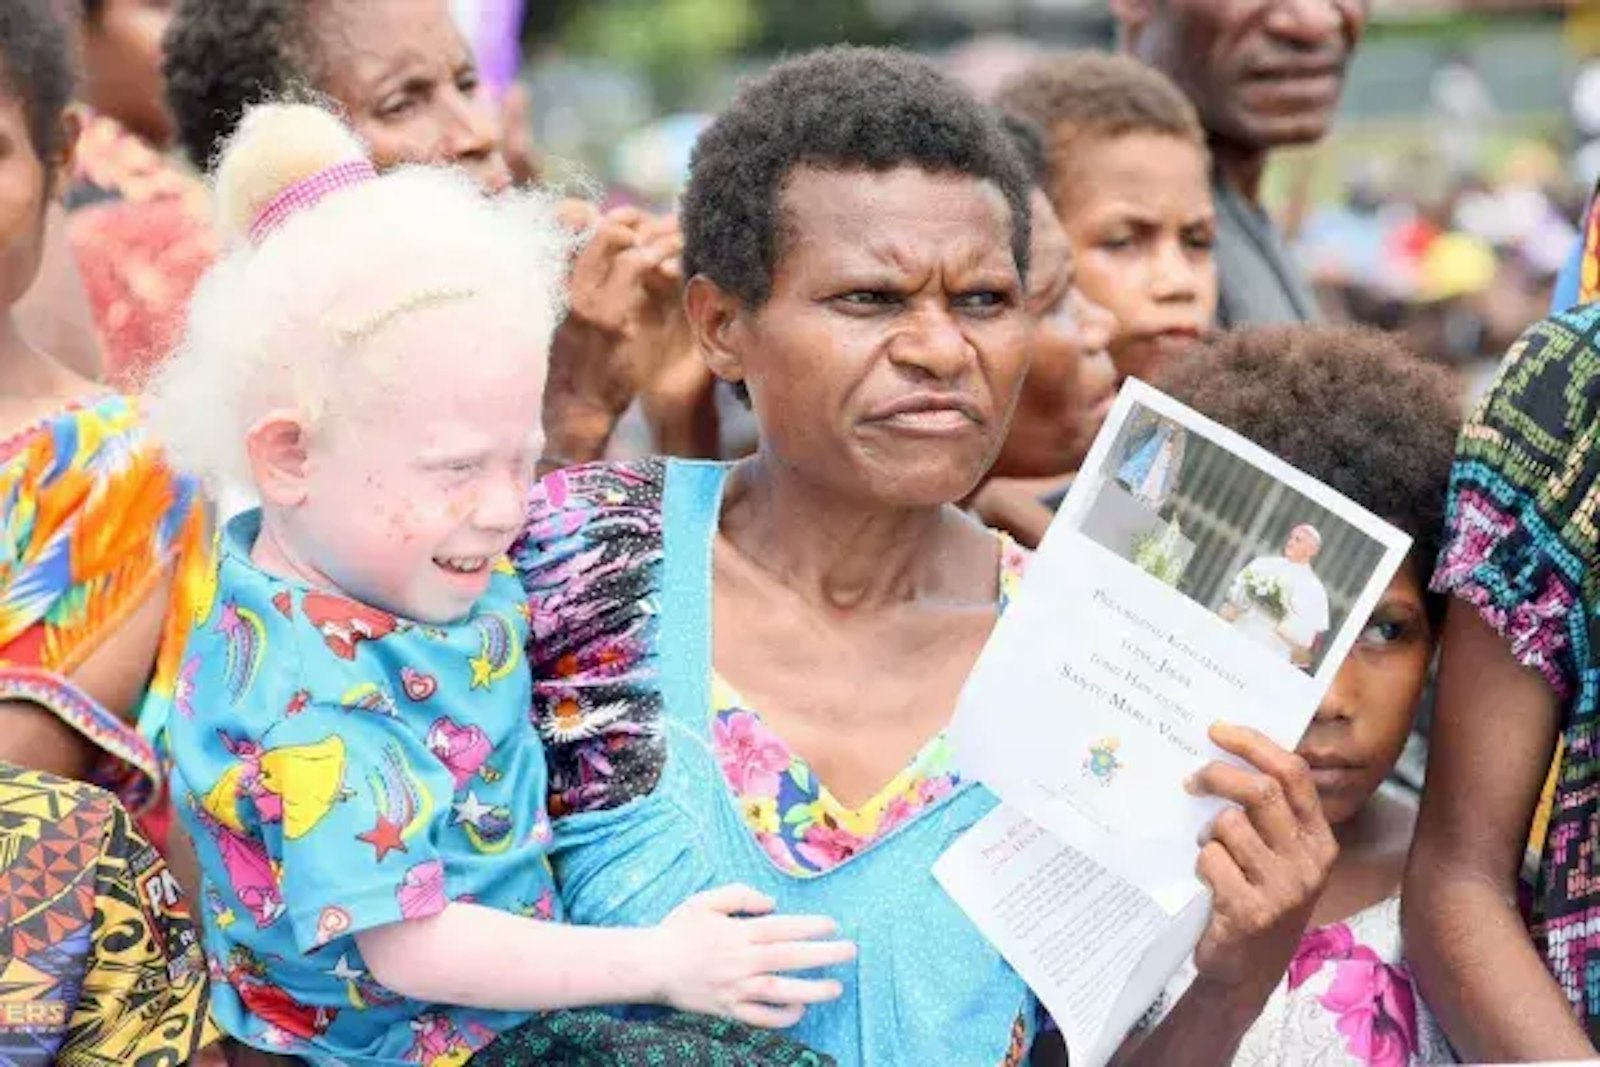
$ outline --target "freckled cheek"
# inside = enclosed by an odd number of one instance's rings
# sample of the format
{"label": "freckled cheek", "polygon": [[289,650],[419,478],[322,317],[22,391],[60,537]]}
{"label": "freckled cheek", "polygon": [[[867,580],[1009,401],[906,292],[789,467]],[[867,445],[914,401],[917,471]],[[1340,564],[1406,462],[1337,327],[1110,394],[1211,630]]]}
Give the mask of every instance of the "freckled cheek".
{"label": "freckled cheek", "polygon": [[390,510],[387,521],[388,534],[393,541],[402,544],[409,544],[417,538],[414,510],[408,502],[402,502]]}

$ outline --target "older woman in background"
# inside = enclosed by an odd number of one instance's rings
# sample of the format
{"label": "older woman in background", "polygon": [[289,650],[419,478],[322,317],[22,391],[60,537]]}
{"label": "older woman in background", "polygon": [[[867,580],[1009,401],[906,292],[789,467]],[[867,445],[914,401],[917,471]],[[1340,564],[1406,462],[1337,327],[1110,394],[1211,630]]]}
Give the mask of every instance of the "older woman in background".
{"label": "older woman in background", "polygon": [[[811,1007],[790,1033],[844,1063],[1022,1063],[1037,1031],[1039,1008],[1026,986],[932,880],[932,861],[997,802],[955,769],[944,733],[958,692],[1024,567],[1024,553],[953,506],[972,491],[1001,448],[1028,362],[1029,181],[996,119],[925,63],[899,53],[841,48],[787,62],[745,88],[699,143],[684,206],[689,315],[700,350],[718,377],[746,386],[762,433],[759,453],[735,466],[665,461],[586,467],[550,475],[535,494],[517,562],[531,602],[537,717],[550,740],[557,869],[576,922],[649,924],[698,889],[731,878],[773,895],[782,910],[829,912],[861,947],[858,964],[836,972],[846,992],[835,1004]],[[1199,776],[1200,789],[1244,804],[1203,850],[1198,872],[1215,891],[1215,913],[1195,956],[1201,979],[1133,1057],[1149,1063],[1224,1063],[1288,963],[1335,852],[1304,764],[1254,733],[1218,726],[1215,739],[1253,769],[1212,763]]]}

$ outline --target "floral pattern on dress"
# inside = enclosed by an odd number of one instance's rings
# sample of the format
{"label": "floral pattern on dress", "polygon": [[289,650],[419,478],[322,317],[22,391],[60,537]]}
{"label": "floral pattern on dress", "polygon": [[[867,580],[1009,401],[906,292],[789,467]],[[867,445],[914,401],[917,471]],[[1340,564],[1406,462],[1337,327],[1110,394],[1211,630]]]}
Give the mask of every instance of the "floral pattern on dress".
{"label": "floral pattern on dress", "polygon": [[943,732],[931,739],[875,797],[857,809],[847,808],[828,791],[801,757],[793,752],[720,677],[713,684],[713,738],[717,757],[747,826],[776,866],[788,874],[803,876],[822,874],[837,867],[953,792],[961,779],[951,767],[951,748]]}
{"label": "floral pattern on dress", "polygon": [[[1284,1064],[1317,1064],[1326,1067],[1395,1067],[1456,1062],[1456,1057],[1415,987],[1403,956],[1399,896],[1393,896],[1338,922],[1306,932],[1284,976],[1241,1041],[1232,1062],[1233,1067],[1277,1067]],[[1138,1026],[1151,1031],[1181,998],[1197,975],[1190,959],[1169,982],[1165,992]]]}
{"label": "floral pattern on dress", "polygon": [[[853,810],[840,803],[818,779],[804,759],[792,750],[722,678],[713,678],[713,743],[720,766],[748,827],[775,866],[790,875],[814,876],[834,869],[954,793],[962,779],[952,766],[951,747],[943,731],[928,741],[884,788],[865,804]],[[1026,566],[1027,552],[1010,539],[1001,535],[999,604],[1002,611],[1014,593]]]}
{"label": "floral pattern on dress", "polygon": [[1331,966],[1334,975],[1326,991],[1317,1000],[1337,1018],[1336,1026],[1350,1055],[1369,1067],[1404,1067],[1418,1051],[1416,999],[1407,965],[1385,963],[1372,948],[1357,942],[1348,924],[1338,922],[1306,934],[1289,968],[1288,987],[1292,993],[1315,974]]}

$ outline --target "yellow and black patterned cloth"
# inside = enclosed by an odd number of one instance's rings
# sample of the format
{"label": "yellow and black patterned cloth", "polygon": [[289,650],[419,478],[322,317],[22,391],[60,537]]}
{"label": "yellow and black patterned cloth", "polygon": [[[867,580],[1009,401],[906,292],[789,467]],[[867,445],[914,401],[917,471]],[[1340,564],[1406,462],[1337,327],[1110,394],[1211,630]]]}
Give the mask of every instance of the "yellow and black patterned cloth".
{"label": "yellow and black patterned cloth", "polygon": [[67,1067],[163,1067],[182,1064],[217,1036],[208,1019],[208,985],[203,956],[175,879],[117,801],[101,789],[0,763],[0,1064],[10,1067],[57,1064]]}

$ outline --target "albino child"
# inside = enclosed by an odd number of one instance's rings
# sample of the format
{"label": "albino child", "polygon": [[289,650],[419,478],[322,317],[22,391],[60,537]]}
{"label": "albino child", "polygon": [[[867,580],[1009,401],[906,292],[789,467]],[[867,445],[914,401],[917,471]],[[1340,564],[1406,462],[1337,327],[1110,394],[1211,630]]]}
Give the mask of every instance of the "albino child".
{"label": "albino child", "polygon": [[317,107],[267,105],[248,114],[215,173],[218,211],[234,245],[197,290],[184,345],[151,388],[150,415],[178,462],[218,484],[250,485],[262,502],[221,531],[214,587],[196,614],[167,735],[175,765],[172,788],[202,865],[203,920],[218,1022],[243,1043],[320,1062],[456,1064],[533,1012],[581,1005],[656,1004],[781,1027],[798,1019],[806,1004],[839,996],[838,982],[771,977],[773,972],[844,962],[854,952],[822,917],[735,917],[770,910],[770,900],[738,886],[693,897],[655,929],[613,930],[566,926],[546,855],[551,843],[543,749],[531,722],[524,594],[502,558],[523,524],[525,497],[541,447],[540,416],[547,347],[561,315],[567,241],[547,199],[527,193],[485,199],[467,177],[437,168],[404,168],[378,178],[350,131]]}

